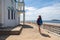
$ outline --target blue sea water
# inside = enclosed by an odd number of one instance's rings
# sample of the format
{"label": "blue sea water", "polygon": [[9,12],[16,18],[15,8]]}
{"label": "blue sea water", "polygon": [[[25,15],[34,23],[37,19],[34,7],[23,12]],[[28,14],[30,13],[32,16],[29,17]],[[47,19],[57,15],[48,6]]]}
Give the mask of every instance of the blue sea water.
{"label": "blue sea water", "polygon": [[[60,21],[55,21],[47,20],[43,20],[43,22],[50,23],[60,23]],[[25,21],[28,22],[36,23],[36,20],[27,20],[29,21]]]}
{"label": "blue sea water", "polygon": [[54,23],[60,23],[60,21],[43,21],[43,22]]}

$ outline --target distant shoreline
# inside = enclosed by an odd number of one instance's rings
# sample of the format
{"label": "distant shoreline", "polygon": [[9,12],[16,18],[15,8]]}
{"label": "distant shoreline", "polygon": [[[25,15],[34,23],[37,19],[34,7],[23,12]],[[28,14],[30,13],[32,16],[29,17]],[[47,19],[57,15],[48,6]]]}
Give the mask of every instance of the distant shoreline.
{"label": "distant shoreline", "polygon": [[[43,25],[54,26],[59,26],[60,28],[60,23],[51,23],[43,22]],[[37,24],[35,21],[35,23],[33,22],[27,22],[25,23]]]}
{"label": "distant shoreline", "polygon": [[[56,24],[60,24],[60,21],[56,21],[48,20],[43,20],[43,23],[51,23]],[[36,23],[36,20],[27,20],[24,22],[29,22]]]}
{"label": "distant shoreline", "polygon": [[[56,26],[60,26],[60,22],[58,23],[57,23],[50,21],[43,21],[43,24],[48,25]],[[24,21],[28,23],[32,23],[36,24],[36,20],[34,21],[35,20],[30,21],[32,20],[28,21]],[[21,20],[21,22],[22,22],[22,21]]]}

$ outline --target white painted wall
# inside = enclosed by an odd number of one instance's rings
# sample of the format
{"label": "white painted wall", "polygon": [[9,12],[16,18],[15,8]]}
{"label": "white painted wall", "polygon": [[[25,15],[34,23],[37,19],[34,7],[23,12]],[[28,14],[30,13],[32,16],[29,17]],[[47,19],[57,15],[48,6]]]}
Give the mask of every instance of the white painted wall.
{"label": "white painted wall", "polygon": [[[16,11],[16,4],[15,3],[12,4],[11,2],[11,0],[0,0],[0,4],[2,2],[2,7],[0,6],[0,10],[2,8],[2,11],[0,13],[2,12],[2,22],[4,25],[3,25],[4,27],[8,27],[8,26],[15,26],[18,25],[17,20],[19,18],[17,16],[19,15],[17,13],[15,14],[15,19],[12,20],[12,19],[9,20],[8,18],[8,7],[12,7],[13,6]],[[1,4],[0,5],[1,5]],[[1,18],[0,19],[1,19]]]}
{"label": "white painted wall", "polygon": [[[20,16],[16,10],[16,4],[15,1],[12,5],[11,0],[0,0],[0,23],[4,24],[3,25],[3,27],[7,27],[12,26],[10,27],[15,26],[19,24],[20,24]],[[12,7],[13,6],[15,11],[16,11],[15,17],[16,18],[12,20],[11,18],[9,21],[8,16],[8,7]]]}
{"label": "white painted wall", "polygon": [[2,4],[1,0],[0,1],[0,23],[2,23]]}
{"label": "white painted wall", "polygon": [[17,11],[16,10],[17,15],[16,13],[16,19],[17,23],[16,21],[17,25],[20,24],[20,13],[19,15]]}
{"label": "white painted wall", "polygon": [[14,5],[13,3],[12,5],[11,0],[5,0],[5,26],[16,26],[17,24],[16,23],[16,19],[12,19],[14,20],[10,19],[9,21],[8,16],[8,7],[12,7],[13,6],[15,10],[16,8],[15,2]]}

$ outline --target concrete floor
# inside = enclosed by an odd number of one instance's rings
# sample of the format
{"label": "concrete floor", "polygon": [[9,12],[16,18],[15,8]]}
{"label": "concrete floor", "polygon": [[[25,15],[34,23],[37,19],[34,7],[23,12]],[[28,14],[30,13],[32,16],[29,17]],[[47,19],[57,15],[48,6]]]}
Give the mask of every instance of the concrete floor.
{"label": "concrete floor", "polygon": [[28,25],[23,26],[22,30],[21,31],[20,35],[6,35],[0,36],[0,40],[60,40],[60,37],[57,36],[47,32],[47,30],[41,28],[41,30],[42,34],[39,33],[38,28],[36,24],[29,23],[25,23]]}

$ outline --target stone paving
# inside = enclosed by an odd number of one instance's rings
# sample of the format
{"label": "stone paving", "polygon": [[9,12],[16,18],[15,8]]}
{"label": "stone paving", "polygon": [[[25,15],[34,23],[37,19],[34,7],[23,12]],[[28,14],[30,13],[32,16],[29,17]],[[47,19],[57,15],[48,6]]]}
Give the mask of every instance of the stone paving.
{"label": "stone paving", "polygon": [[23,27],[20,34],[18,35],[4,35],[0,36],[0,40],[60,40],[60,37],[55,35],[48,32],[47,31],[47,30],[41,28],[41,30],[42,34],[39,33],[38,28],[36,24],[29,23],[25,23],[28,25],[23,26]]}

